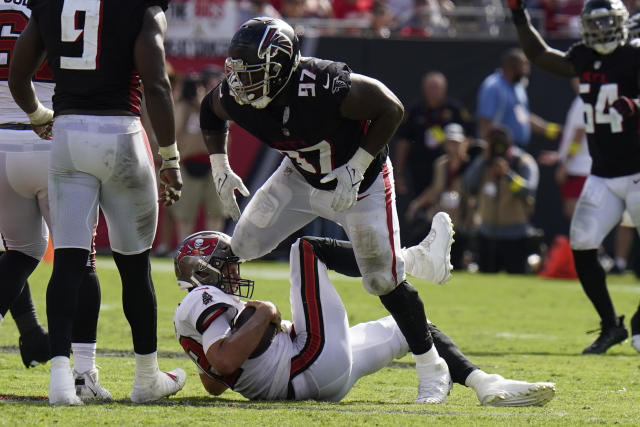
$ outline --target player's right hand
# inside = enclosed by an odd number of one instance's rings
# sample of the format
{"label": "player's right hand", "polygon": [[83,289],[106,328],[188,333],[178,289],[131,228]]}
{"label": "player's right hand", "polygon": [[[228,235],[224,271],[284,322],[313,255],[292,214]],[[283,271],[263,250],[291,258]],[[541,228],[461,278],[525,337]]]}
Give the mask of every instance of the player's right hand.
{"label": "player's right hand", "polygon": [[180,169],[168,168],[166,169],[161,169],[159,173],[160,181],[159,197],[158,201],[166,206],[170,206],[180,199],[182,184]]}
{"label": "player's right hand", "polygon": [[250,193],[243,183],[241,178],[233,172],[226,161],[226,165],[214,167],[212,162],[212,175],[215,187],[222,203],[225,216],[231,217],[233,221],[238,221],[241,214],[239,207],[236,200],[234,192],[236,188],[242,195],[246,197],[250,195]]}
{"label": "player's right hand", "polygon": [[507,4],[508,6],[511,10],[524,9],[525,7],[525,0],[507,0]]}

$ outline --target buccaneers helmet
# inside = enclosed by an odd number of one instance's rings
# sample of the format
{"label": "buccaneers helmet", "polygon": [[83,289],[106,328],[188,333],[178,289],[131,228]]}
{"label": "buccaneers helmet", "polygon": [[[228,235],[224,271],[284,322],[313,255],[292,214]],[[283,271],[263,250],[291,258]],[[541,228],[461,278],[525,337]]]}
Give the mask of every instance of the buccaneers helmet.
{"label": "buccaneers helmet", "polygon": [[286,86],[292,74],[297,67],[300,59],[299,41],[292,27],[282,20],[268,17],[258,17],[246,21],[234,35],[230,43],[225,64],[225,72],[227,81],[234,99],[240,104],[247,104],[260,109],[265,108]]}
{"label": "buccaneers helmet", "polygon": [[[231,252],[231,238],[226,234],[216,231],[203,231],[188,236],[180,245],[174,260],[175,273],[178,280],[178,286],[185,291],[198,286],[214,286],[226,293],[250,299],[253,293],[254,281],[237,277],[240,273],[239,268],[240,259]],[[238,264],[237,274],[231,274],[230,264]]]}
{"label": "buccaneers helmet", "polygon": [[628,12],[621,0],[587,0],[584,5],[580,18],[582,30],[581,29],[585,45],[604,55],[609,54],[614,51],[617,47],[624,44],[627,40],[627,28],[625,24],[628,18]]}

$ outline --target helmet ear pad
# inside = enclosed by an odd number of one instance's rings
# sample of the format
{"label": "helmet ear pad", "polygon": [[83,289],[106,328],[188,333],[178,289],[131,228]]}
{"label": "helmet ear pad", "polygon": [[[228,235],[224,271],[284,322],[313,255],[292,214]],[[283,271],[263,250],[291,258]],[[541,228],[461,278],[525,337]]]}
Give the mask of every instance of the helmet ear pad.
{"label": "helmet ear pad", "polygon": [[234,98],[239,104],[249,104],[257,108],[264,108],[285,88],[291,76],[299,64],[300,56],[299,41],[292,27],[282,20],[271,18],[260,17],[251,19],[243,24],[233,37],[229,45],[228,56],[225,62],[225,70],[227,82]]}

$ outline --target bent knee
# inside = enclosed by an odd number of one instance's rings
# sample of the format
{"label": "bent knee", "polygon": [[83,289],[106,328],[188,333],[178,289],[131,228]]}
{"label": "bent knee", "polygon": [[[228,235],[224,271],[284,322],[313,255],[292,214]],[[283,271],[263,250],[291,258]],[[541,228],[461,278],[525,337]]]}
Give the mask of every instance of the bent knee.
{"label": "bent knee", "polygon": [[391,274],[386,274],[379,272],[373,273],[368,273],[364,275],[362,282],[365,289],[370,294],[378,296],[385,295],[391,292],[397,285]]}

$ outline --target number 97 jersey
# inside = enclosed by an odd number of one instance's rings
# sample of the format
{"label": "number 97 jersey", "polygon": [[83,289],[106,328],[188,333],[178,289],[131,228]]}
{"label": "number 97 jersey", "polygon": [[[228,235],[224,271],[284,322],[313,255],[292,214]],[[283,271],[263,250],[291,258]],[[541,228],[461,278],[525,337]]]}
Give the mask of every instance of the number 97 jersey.
{"label": "number 97 jersey", "polygon": [[166,8],[167,0],[29,0],[29,6],[32,10],[32,15],[37,21],[56,84],[53,104],[54,112],[71,109],[92,110],[112,110],[127,111],[140,115],[140,77],[135,70],[133,57],[134,45],[142,26],[144,14],[148,7],[156,5]]}
{"label": "number 97 jersey", "polygon": [[567,53],[567,59],[571,61],[580,80],[580,95],[584,103],[584,118],[590,154],[593,160],[591,174],[607,178],[629,175],[640,172],[640,149],[639,118],[638,114],[625,118],[611,105],[622,96],[637,100],[640,90],[639,84],[640,70],[640,48],[630,44],[624,44],[608,55],[600,55],[592,49],[587,47],[582,43],[576,43]]}

